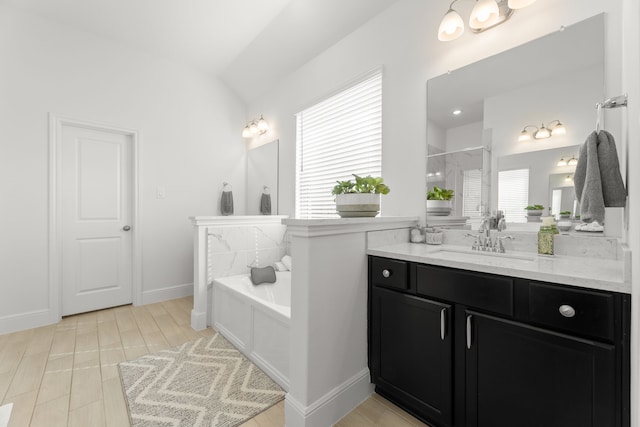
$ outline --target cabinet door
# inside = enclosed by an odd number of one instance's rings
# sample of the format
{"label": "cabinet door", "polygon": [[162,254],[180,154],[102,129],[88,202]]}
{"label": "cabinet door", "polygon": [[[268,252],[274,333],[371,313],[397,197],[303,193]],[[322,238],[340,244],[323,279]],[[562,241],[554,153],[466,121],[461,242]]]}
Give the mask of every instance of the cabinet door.
{"label": "cabinet door", "polygon": [[371,366],[373,378],[377,391],[408,409],[419,417],[436,423],[440,426],[448,426],[451,422],[452,392],[452,306],[373,286],[372,293],[371,316]]}
{"label": "cabinet door", "polygon": [[467,311],[466,363],[467,367],[466,389],[468,427],[607,427],[619,426],[615,408],[615,348],[611,346],[472,312]]}

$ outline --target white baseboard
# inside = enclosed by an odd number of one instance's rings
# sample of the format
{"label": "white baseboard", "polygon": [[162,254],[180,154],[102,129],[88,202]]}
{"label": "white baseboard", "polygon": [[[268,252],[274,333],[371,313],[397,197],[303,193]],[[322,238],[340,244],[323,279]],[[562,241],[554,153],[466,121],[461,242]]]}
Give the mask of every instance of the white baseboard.
{"label": "white baseboard", "polygon": [[345,416],[366,399],[373,393],[373,384],[370,383],[370,376],[369,369],[366,368],[338,386],[311,404],[305,407],[288,392],[285,398],[285,419],[286,427],[325,427],[336,423]]}
{"label": "white baseboard", "polygon": [[0,317],[0,334],[5,334],[28,329],[49,325],[56,323],[61,319],[57,318],[51,309],[43,309],[22,313]]}
{"label": "white baseboard", "polygon": [[142,296],[142,305],[150,304],[193,295],[193,286],[192,282],[187,284],[184,284],[166,287],[164,288],[147,291],[143,291]]}

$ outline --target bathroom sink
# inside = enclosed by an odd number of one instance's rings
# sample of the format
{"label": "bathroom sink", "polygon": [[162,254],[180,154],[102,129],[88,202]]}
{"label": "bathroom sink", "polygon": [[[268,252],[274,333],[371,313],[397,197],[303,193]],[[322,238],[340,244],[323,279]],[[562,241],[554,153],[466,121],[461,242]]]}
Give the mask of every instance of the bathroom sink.
{"label": "bathroom sink", "polygon": [[529,255],[513,253],[508,253],[487,252],[468,249],[456,249],[449,248],[445,249],[439,249],[433,252],[434,255],[453,256],[457,258],[468,259],[467,257],[460,257],[460,255],[478,256],[484,258],[507,259],[514,260],[529,261],[531,262],[536,260],[535,255]]}

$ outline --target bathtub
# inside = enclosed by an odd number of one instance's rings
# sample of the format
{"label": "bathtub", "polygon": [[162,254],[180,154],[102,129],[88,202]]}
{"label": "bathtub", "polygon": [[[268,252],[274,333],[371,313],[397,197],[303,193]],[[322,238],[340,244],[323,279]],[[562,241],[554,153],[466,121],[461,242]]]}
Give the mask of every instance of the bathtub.
{"label": "bathtub", "polygon": [[277,283],[253,285],[248,274],[217,278],[213,281],[212,304],[212,315],[213,327],[232,343],[248,358],[264,371],[285,390],[289,390],[289,336],[291,289],[291,272],[276,272]]}

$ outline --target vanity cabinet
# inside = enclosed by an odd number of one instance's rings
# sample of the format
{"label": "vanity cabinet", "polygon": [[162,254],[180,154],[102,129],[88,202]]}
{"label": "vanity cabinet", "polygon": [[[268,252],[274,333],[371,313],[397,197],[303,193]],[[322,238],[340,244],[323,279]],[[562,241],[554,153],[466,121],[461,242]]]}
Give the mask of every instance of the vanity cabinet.
{"label": "vanity cabinet", "polygon": [[431,420],[437,421],[443,426],[449,426],[451,422],[452,396],[452,337],[448,327],[450,323],[451,305],[429,300],[375,286],[371,294],[371,330],[375,338],[371,343],[372,347],[371,371],[377,386],[381,389],[386,390],[415,412],[423,414]]}
{"label": "vanity cabinet", "polygon": [[523,279],[370,256],[369,264],[369,364],[376,391],[434,427],[561,427],[629,427],[629,345],[630,303],[629,295],[578,288]]}

